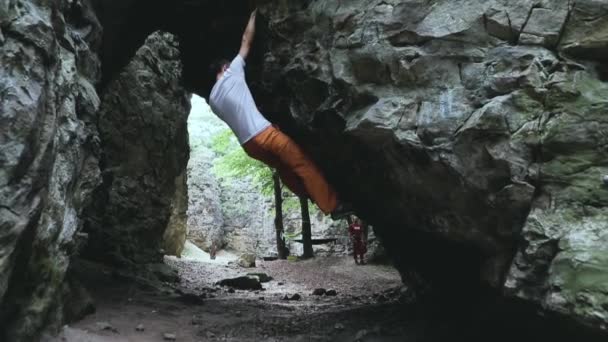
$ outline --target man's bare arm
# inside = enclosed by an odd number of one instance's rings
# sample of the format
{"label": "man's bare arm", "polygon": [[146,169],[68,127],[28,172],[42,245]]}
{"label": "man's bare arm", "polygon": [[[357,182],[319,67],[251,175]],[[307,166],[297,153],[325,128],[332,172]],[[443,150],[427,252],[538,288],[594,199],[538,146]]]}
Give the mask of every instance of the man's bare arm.
{"label": "man's bare arm", "polygon": [[248,23],[242,38],[241,46],[239,51],[239,55],[244,59],[246,59],[249,53],[255,34],[255,25],[256,21],[257,9],[252,12]]}

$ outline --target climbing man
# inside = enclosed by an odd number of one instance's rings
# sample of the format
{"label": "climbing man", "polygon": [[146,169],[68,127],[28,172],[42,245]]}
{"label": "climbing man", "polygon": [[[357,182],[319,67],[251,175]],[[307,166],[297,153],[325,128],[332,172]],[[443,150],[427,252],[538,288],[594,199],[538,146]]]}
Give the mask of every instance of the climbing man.
{"label": "climbing man", "polygon": [[259,111],[246,82],[244,69],[247,56],[250,50],[255,33],[257,9],[252,12],[245,30],[238,55],[230,63],[227,59],[219,61],[211,65],[210,70],[216,82],[211,91],[209,98],[209,103],[213,112],[229,126],[248,155],[277,170],[283,183],[296,195],[311,198],[321,211],[331,215],[333,219],[343,218],[352,212],[350,206],[339,200],[336,193],[328,183],[319,169],[300,147],[288,136],[272,125]]}
{"label": "climbing man", "polygon": [[366,243],[364,239],[364,229],[361,221],[359,218],[355,218],[349,226],[349,233],[351,240],[353,244],[353,254],[356,264],[365,265],[365,253],[367,252],[367,248]]}

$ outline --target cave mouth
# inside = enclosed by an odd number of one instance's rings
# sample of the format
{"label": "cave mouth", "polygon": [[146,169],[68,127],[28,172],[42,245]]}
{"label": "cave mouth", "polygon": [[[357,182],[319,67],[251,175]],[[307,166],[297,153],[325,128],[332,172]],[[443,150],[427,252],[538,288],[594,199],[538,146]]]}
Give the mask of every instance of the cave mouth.
{"label": "cave mouth", "polygon": [[[190,152],[187,170],[187,208],[186,230],[183,229],[183,220],[170,219],[164,235],[165,253],[165,262],[179,269],[181,275],[187,279],[192,268],[183,268],[183,262],[211,268],[215,265],[242,267],[242,275],[246,275],[246,268],[258,266],[258,273],[278,259],[303,260],[312,258],[327,259],[331,262],[352,264],[351,256],[353,247],[349,237],[347,220],[333,221],[308,201],[303,201],[288,190],[281,181],[273,177],[273,170],[246,155],[228,126],[212,112],[205,99],[193,93],[190,100],[191,108],[188,117],[189,147]],[[371,226],[364,223],[365,241],[368,248],[367,261],[378,265],[391,265]],[[306,255],[304,238],[305,222],[309,226],[311,238],[310,247],[313,255]],[[392,280],[400,279],[397,271],[392,271]],[[228,271],[220,274],[223,278],[236,273]],[[280,192],[276,192],[275,184],[279,186]],[[369,271],[372,275],[375,270],[372,266]]]}
{"label": "cave mouth", "polygon": [[[241,340],[254,338],[352,340],[360,337],[382,341],[400,341],[406,338],[422,341],[441,341],[448,338],[471,339],[490,336],[497,341],[512,341],[515,337],[527,336],[528,340],[547,338],[558,340],[564,336],[581,337],[581,331],[555,318],[543,319],[528,304],[505,301],[493,290],[480,286],[476,279],[481,262],[479,251],[461,244],[444,242],[430,236],[402,233],[399,239],[385,240],[384,245],[392,250],[407,250],[400,256],[409,260],[392,259],[400,269],[407,269],[409,263],[436,271],[424,275],[434,280],[435,291],[427,293],[414,282],[415,274],[401,274],[390,264],[377,240],[374,253],[379,262],[361,266],[356,265],[349,254],[345,222],[321,228],[313,224],[313,233],[342,232],[333,245],[315,249],[316,258],[305,260],[273,260],[274,226],[272,220],[258,217],[272,215],[272,199],[259,198],[260,191],[245,179],[234,179],[226,185],[213,171],[219,151],[213,149],[213,141],[227,129],[209,110],[203,98],[192,96],[188,124],[190,155],[188,170],[188,231],[181,257],[166,255],[160,263],[146,265],[146,276],[132,270],[113,269],[99,264],[73,263],[79,279],[91,293],[96,303],[96,312],[64,329],[62,336],[68,341],[78,341],[91,334],[102,338],[118,333],[134,338],[151,340],[163,336],[187,339],[192,336]],[[253,254],[256,265],[240,265],[243,254]],[[221,240],[215,259],[210,257],[212,239]],[[296,207],[293,223],[295,230],[300,225]],[[240,211],[245,205],[257,201],[257,206]],[[292,247],[293,254],[298,256],[302,251]],[[208,227],[193,234],[200,225]],[[218,219],[206,223],[207,218]]]}
{"label": "cave mouth", "polygon": [[225,170],[236,167],[247,157],[225,124],[212,113],[203,98],[194,95],[190,98],[191,108],[188,116],[189,160],[187,169],[188,191],[186,230],[183,221],[170,218],[164,235],[164,257],[159,262],[118,269],[84,261],[74,263],[74,273],[91,293],[96,303],[96,312],[64,329],[62,337],[69,341],[78,341],[88,329],[94,336],[119,333],[135,339],[177,336],[179,340],[200,336],[211,338],[229,338],[238,341],[259,337],[286,339],[308,338],[339,333],[346,335],[405,336],[399,321],[407,315],[401,302],[408,300],[409,292],[403,287],[400,274],[390,263],[371,230],[368,236],[369,251],[366,265],[357,265],[350,254],[351,245],[345,221],[333,222],[311,206],[309,218],[313,240],[323,242],[313,248],[314,258],[302,258],[302,214],[299,199],[282,190],[282,201],[284,232],[281,236],[290,253],[288,259],[278,259],[274,217],[276,210],[273,194],[263,191],[264,185],[245,175],[238,176]]}
{"label": "cave mouth", "polygon": [[[274,171],[262,163],[249,157],[241,147],[229,127],[211,111],[204,98],[194,94],[191,98],[192,107],[188,119],[190,157],[187,168],[188,180],[188,226],[187,239],[193,244],[207,252],[227,249],[239,254],[255,254],[268,260],[279,258],[278,244],[286,245],[287,255],[303,256],[303,239],[304,221],[310,223],[314,255],[330,256],[348,251],[351,247],[348,241],[348,223],[343,220],[335,222],[327,217],[310,201],[303,201],[290,192],[280,180],[273,177]],[[277,202],[275,187],[275,182],[279,187],[280,215],[282,224],[278,227],[281,241],[277,241]],[[378,244],[372,232],[371,242]]]}
{"label": "cave mouth", "polygon": [[[388,242],[396,244],[390,247],[394,252],[404,248],[408,250],[400,258],[409,258],[404,263],[410,262],[429,271],[431,280],[439,284],[440,294],[427,301],[421,301],[416,304],[415,315],[419,315],[417,319],[428,320],[418,327],[423,330],[442,325],[450,326],[442,332],[417,332],[422,335],[428,334],[428,340],[442,336],[448,337],[452,335],[471,337],[491,335],[491,330],[505,332],[498,339],[506,340],[533,332],[540,338],[549,335],[561,336],[555,326],[539,319],[533,308],[511,303],[501,303],[497,294],[481,285],[478,277],[483,255],[474,248],[457,243],[441,245],[436,237],[422,235],[418,237],[402,232]],[[122,24],[103,25],[110,28],[106,34],[103,62],[104,73],[103,88],[107,85],[115,74],[126,64],[148,34],[157,29],[163,29],[176,35],[179,42],[183,66],[182,81],[187,91],[206,96],[213,82],[200,76],[206,74],[206,65],[218,56],[227,57],[235,54],[248,12],[245,6],[223,5],[231,2],[195,2],[185,1],[169,7],[161,1],[144,2],[135,0]],[[191,262],[187,262],[182,266],[185,282],[196,285],[195,292],[178,290],[180,297],[196,302],[203,294],[214,301],[223,291],[215,288],[215,284],[201,281],[200,275],[208,275],[204,269]],[[398,326],[408,321],[408,314],[390,315],[394,307],[378,303],[386,301],[393,305],[389,293],[384,293],[372,282],[364,289],[376,302],[370,302],[364,307],[373,309],[379,304],[386,310],[379,310],[385,315],[389,314],[385,321]],[[332,275],[327,273],[319,266],[294,271],[299,277],[309,273],[331,279]],[[260,72],[259,67],[264,48],[259,46],[252,55],[252,73]],[[259,301],[270,301],[265,291],[257,290],[241,298]],[[403,228],[403,222],[392,222],[384,225],[385,231]],[[162,279],[169,280],[175,276],[164,269],[156,272]],[[135,17],[144,22],[133,31],[132,25],[125,25]],[[349,270],[347,266],[340,264],[325,265],[330,269]],[[340,331],[340,322],[331,319],[331,331]],[[278,281],[276,287],[284,287],[279,291],[290,291],[290,284]],[[220,277],[231,275],[229,270],[220,264]],[[238,303],[225,308],[227,312],[235,312]],[[298,134],[292,123],[286,122],[288,130]],[[209,247],[203,242],[198,249],[209,252]],[[371,322],[376,322],[380,317],[365,316]],[[184,261],[169,258],[167,263]],[[329,159],[332,153],[320,153]],[[282,298],[272,304],[285,303]],[[477,325],[486,325],[484,329],[477,329]],[[436,246],[431,251],[424,246]],[[408,282],[407,276],[402,274],[404,282]],[[339,278],[347,283],[354,280]],[[276,120],[286,120],[284,115]],[[285,315],[293,318],[293,312]],[[405,290],[406,297],[412,294]],[[202,23],[198,27],[191,23]],[[381,171],[377,177],[384,176]],[[398,264],[404,260],[395,260]],[[406,241],[400,246],[399,241]],[[361,273],[355,268],[354,273]],[[356,150],[352,147],[345,150]],[[401,292],[397,297],[401,300]]]}

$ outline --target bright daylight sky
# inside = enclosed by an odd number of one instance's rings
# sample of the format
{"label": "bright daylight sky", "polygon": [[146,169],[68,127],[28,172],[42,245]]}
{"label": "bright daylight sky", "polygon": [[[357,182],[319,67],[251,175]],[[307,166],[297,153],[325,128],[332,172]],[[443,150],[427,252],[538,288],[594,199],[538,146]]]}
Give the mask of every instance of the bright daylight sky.
{"label": "bright daylight sky", "polygon": [[205,142],[210,142],[212,136],[220,131],[228,128],[227,125],[213,114],[205,99],[196,95],[192,95],[191,102],[192,106],[188,121],[188,128],[191,144],[201,140]]}

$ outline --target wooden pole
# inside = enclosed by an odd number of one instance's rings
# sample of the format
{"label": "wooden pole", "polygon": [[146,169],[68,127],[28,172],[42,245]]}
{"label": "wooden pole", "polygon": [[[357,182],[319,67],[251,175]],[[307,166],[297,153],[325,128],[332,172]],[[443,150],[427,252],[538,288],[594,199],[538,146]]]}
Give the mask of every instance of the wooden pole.
{"label": "wooden pole", "polygon": [[275,199],[275,225],[277,244],[277,250],[279,259],[287,259],[285,242],[283,239],[283,233],[284,229],[283,225],[283,221],[282,202],[283,202],[281,189],[281,183],[280,178],[276,170],[273,174],[274,191]]}
{"label": "wooden pole", "polygon": [[299,197],[300,202],[302,221],[302,232],[303,250],[304,248],[303,255],[304,258],[310,258],[314,257],[314,253],[312,243],[312,237],[308,198],[304,197]]}

